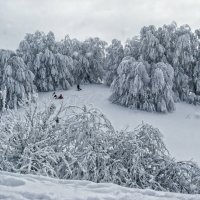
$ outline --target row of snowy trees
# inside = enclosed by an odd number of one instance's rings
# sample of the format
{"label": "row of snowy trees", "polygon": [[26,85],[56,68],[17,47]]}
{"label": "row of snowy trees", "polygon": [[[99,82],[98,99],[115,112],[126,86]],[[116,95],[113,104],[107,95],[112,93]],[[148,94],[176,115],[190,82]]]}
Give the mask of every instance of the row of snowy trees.
{"label": "row of snowy trees", "polygon": [[[109,48],[109,52],[107,55],[107,68],[109,72],[115,80],[113,83],[113,93],[111,97],[111,101],[119,103],[125,106],[137,107],[137,108],[151,111],[154,110],[162,112],[171,111],[174,109],[173,101],[184,101],[195,104],[200,103],[200,68],[199,64],[200,48],[200,32],[198,29],[193,33],[188,25],[177,27],[176,23],[162,26],[157,29],[153,26],[145,27],[142,28],[139,37],[135,37],[127,41],[124,48],[121,49],[121,45],[114,40]],[[130,74],[122,77],[123,73],[120,69],[124,67],[126,68],[126,56],[134,58],[128,63],[132,62],[132,74],[137,63],[135,63],[134,59],[138,62],[151,66],[145,69],[150,79],[149,84],[147,80],[139,80],[140,84],[148,86],[142,93],[146,94],[146,90],[150,92],[150,96],[154,96],[155,88],[159,85],[161,86],[160,91],[162,91],[157,97],[149,99],[151,105],[147,105],[145,96],[140,102],[140,94],[133,98],[132,95],[139,86],[142,91],[142,86],[135,85],[141,72],[134,76]],[[124,82],[122,81],[131,82],[125,86],[120,85],[119,82]],[[154,84],[154,90],[151,83],[156,80],[158,84]],[[107,84],[109,85],[113,82],[108,79]],[[115,63],[119,60],[118,67],[115,67]],[[157,66],[166,66],[164,67],[155,67]],[[171,105],[167,108],[168,103]],[[161,88],[166,85],[163,90]],[[154,102],[154,106],[152,106],[152,102]],[[160,109],[160,104],[162,104]]]}
{"label": "row of snowy trees", "polygon": [[46,35],[42,32],[37,31],[33,34],[27,34],[22,42],[20,42],[19,47],[16,52],[5,50],[0,51],[0,96],[0,110],[7,108],[17,108],[22,101],[30,100],[31,96],[37,91],[39,92],[59,90],[68,90],[73,84],[90,83],[102,83],[104,76],[105,47],[106,43],[98,38],[90,38],[82,42],[75,39],[70,39],[67,35],[63,41],[57,42],[53,33],[54,32],[50,32]]}
{"label": "row of snowy trees", "polygon": [[44,33],[38,31],[33,34],[27,34],[24,40],[20,42],[19,48],[16,52],[22,57],[29,68],[35,75],[35,83],[39,91],[50,91],[58,89],[67,89],[75,83],[98,83],[102,82],[104,74],[103,65],[104,67],[105,51],[104,53],[106,42],[102,41],[98,38],[90,38],[82,42],[81,42],[76,39],[70,39],[68,35],[62,40],[60,42],[56,42],[53,32],[49,32],[46,36]]}
{"label": "row of snowy trees", "polygon": [[[71,39],[68,35],[62,41],[56,41],[54,34],[51,30],[48,34],[37,31],[33,34],[27,34],[24,39],[20,43],[16,53],[10,51],[0,50],[0,63],[1,77],[6,72],[7,60],[14,56],[18,61],[18,66],[23,70],[33,72],[34,78],[28,78],[30,82],[28,87],[35,85],[38,92],[67,89],[74,84],[87,83],[104,83],[109,86],[112,84],[112,95],[110,99],[115,102],[125,106],[151,111],[165,112],[174,110],[174,101],[184,101],[196,104],[200,102],[200,30],[192,31],[188,25],[178,27],[175,22],[171,24],[162,26],[157,29],[153,26],[143,27],[139,36],[127,40],[124,46],[119,40],[113,39],[110,45],[98,38],[90,38],[82,42],[76,39]],[[24,94],[21,93],[17,98],[8,94],[6,95],[8,99],[12,99],[11,107],[15,107],[14,98],[19,100]],[[32,89],[27,90],[26,93],[31,93]]]}
{"label": "row of snowy trees", "polygon": [[[161,134],[158,130],[147,124],[143,124],[132,131],[115,131],[110,122],[99,110],[91,107],[57,107],[53,104],[50,104],[41,110],[37,110],[37,106],[33,105],[28,108],[26,113],[18,115],[14,112],[10,112],[0,118],[0,170],[25,174],[34,174],[60,178],[65,179],[88,180],[96,182],[112,182],[126,187],[143,188],[147,188],[161,191],[165,191],[200,194],[200,169],[195,163],[186,161],[182,162],[176,162],[169,154],[162,140]],[[58,117],[63,120],[57,121]]]}

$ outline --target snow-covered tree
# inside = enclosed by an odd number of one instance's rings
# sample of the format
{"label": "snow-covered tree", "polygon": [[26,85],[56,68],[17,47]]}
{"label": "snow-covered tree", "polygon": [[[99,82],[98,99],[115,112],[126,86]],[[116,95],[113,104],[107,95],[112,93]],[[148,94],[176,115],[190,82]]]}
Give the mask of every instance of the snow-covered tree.
{"label": "snow-covered tree", "polygon": [[172,23],[168,25],[163,25],[161,28],[160,26],[156,32],[156,36],[158,39],[160,44],[164,47],[165,51],[164,54],[166,59],[169,64],[173,66],[173,60],[176,44],[176,43],[178,36],[176,33],[177,29],[177,25],[176,22],[172,22]]}
{"label": "snow-covered tree", "polygon": [[197,45],[196,51],[197,51],[195,55],[196,55],[195,61],[196,61],[195,67],[194,65],[193,67],[193,76],[192,74],[193,80],[193,86],[194,92],[196,95],[200,95],[200,58],[199,60],[200,56],[200,30],[196,30],[195,33]]}
{"label": "snow-covered tree", "polygon": [[73,47],[76,48],[73,46],[73,40],[68,36],[70,35],[66,35],[64,39],[62,39],[59,43],[58,41],[57,46],[58,52],[62,54],[62,55],[66,55],[72,57],[73,53],[73,51],[75,51],[75,49],[73,49]]}
{"label": "snow-covered tree", "polygon": [[71,86],[72,86],[74,80],[73,79],[72,73],[73,67],[73,61],[71,57],[66,56],[59,53],[55,54],[51,51],[47,49],[43,52],[45,53],[41,52],[37,55],[35,62],[35,66],[37,67],[37,71],[35,79],[35,83],[38,89],[38,91],[50,91],[62,89],[66,90],[67,89]]}
{"label": "snow-covered tree", "polygon": [[5,72],[5,66],[8,60],[11,56],[16,55],[14,51],[7,50],[1,49],[0,52],[0,85],[2,85],[4,72]]}
{"label": "snow-covered tree", "polygon": [[111,94],[110,100],[115,103],[131,108],[135,109],[139,109],[148,111],[165,112],[169,112],[174,110],[174,105],[172,88],[173,84],[173,77],[174,75],[173,68],[169,65],[163,63],[159,63],[155,65],[151,65],[146,62],[142,61],[135,61],[135,59],[130,57],[125,57],[121,63],[117,71],[118,75],[113,82],[111,87],[112,91],[112,96]]}
{"label": "snow-covered tree", "polygon": [[19,106],[21,102],[26,100],[29,99],[30,101],[33,100],[35,91],[36,89],[33,83],[34,76],[33,74],[28,68],[20,57],[16,56],[15,52],[7,50],[1,50],[0,53],[0,79],[1,101],[0,110],[4,109],[5,108],[14,108]]}
{"label": "snow-covered tree", "polygon": [[82,42],[75,40],[73,40],[73,47],[74,51],[73,55],[74,55],[75,68],[74,73],[75,79],[77,83],[85,82],[88,83],[98,83],[102,82],[104,74],[104,68],[105,52],[105,48],[106,42],[101,40],[98,38],[90,38]]}
{"label": "snow-covered tree", "polygon": [[164,54],[165,50],[163,46],[160,43],[157,37],[156,36],[156,29],[154,26],[150,26],[148,27],[144,27],[141,29],[140,36],[141,43],[140,46],[140,54],[142,57],[142,59],[150,63],[155,63],[160,62],[164,60]]}
{"label": "snow-covered tree", "polygon": [[172,91],[174,76],[174,71],[172,67],[168,64],[162,63],[158,63],[152,66],[151,75],[151,91],[153,98],[153,99],[155,106],[155,110],[158,112],[164,112],[171,111],[175,110],[175,106],[173,96],[173,91]]}
{"label": "snow-covered tree", "polygon": [[140,55],[140,48],[141,42],[139,36],[136,36],[131,39],[128,39],[125,44],[124,51],[124,55],[126,56],[130,56],[135,58],[136,60],[139,59]]}
{"label": "snow-covered tree", "polygon": [[35,65],[34,67],[34,62],[36,58],[36,55],[45,50],[46,46],[45,41],[46,41],[46,37],[44,33],[39,31],[37,31],[33,34],[29,34],[31,33],[26,34],[25,39],[20,42],[19,47],[17,50],[18,55],[23,58],[23,59],[25,63],[34,74],[35,74],[36,70]]}
{"label": "snow-covered tree", "polygon": [[165,54],[166,60],[174,69],[174,76],[175,74],[173,90],[175,94],[174,97],[176,101],[181,100],[188,101],[189,96],[190,92],[197,94],[196,93],[196,89],[198,82],[198,62],[197,64],[198,58],[198,34],[195,35],[191,30],[191,29],[188,25],[184,25],[179,27],[178,28],[175,22],[174,22],[169,25],[164,25],[163,27],[159,28],[156,35],[159,40],[161,44],[165,49]]}
{"label": "snow-covered tree", "polygon": [[110,86],[112,82],[115,78],[117,75],[117,69],[122,60],[124,56],[124,52],[123,47],[120,41],[116,39],[113,39],[111,45],[107,48],[106,49],[107,53],[106,55],[105,68],[106,72],[105,77],[105,83],[109,86]]}
{"label": "snow-covered tree", "polygon": [[38,31],[33,34],[27,34],[24,40],[20,43],[19,48],[17,52],[22,57],[29,67],[32,72],[34,73],[35,77],[34,82],[37,87],[38,91],[50,91],[58,89],[62,89],[66,90],[72,85],[74,81],[73,76],[73,60],[68,54],[65,49],[67,45],[65,41],[68,41],[68,38],[66,37],[64,42],[56,43],[54,34],[51,30],[46,36],[43,32]]}
{"label": "snow-covered tree", "polygon": [[178,37],[175,48],[174,56],[173,57],[173,65],[175,73],[174,91],[177,93],[177,98],[180,98],[180,100],[187,100],[190,90],[193,91],[193,83],[192,85],[193,79],[193,69],[195,65],[195,57],[194,52],[196,47],[195,46],[194,36],[191,32],[190,26],[186,25],[177,29],[177,33]]}
{"label": "snow-covered tree", "polygon": [[36,89],[33,83],[34,77],[33,73],[28,69],[23,60],[23,59],[15,55],[11,54],[10,53],[10,58],[7,59],[5,64],[3,68],[2,79],[1,83],[0,88],[2,92],[2,98],[1,98],[4,103],[3,107],[2,107],[0,107],[0,111],[4,107],[7,108],[17,108],[22,102],[27,100],[31,101],[34,100],[34,94],[36,90]]}

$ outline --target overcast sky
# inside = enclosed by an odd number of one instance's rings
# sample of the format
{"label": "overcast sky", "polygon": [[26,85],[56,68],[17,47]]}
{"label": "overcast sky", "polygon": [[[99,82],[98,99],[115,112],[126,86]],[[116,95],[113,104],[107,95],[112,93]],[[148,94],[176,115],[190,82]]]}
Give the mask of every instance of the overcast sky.
{"label": "overcast sky", "polygon": [[44,31],[46,33],[51,29],[55,34],[58,41],[68,33],[72,39],[75,37],[82,40],[90,36],[97,36],[109,42],[110,42],[112,38],[116,38],[125,41],[126,39],[138,34],[142,26],[149,25],[154,25],[159,26],[176,21],[178,25],[185,24],[189,24],[194,29],[200,28],[200,0],[0,0],[0,48],[12,49],[16,49],[19,43],[24,37],[26,33],[32,33],[38,30]]}

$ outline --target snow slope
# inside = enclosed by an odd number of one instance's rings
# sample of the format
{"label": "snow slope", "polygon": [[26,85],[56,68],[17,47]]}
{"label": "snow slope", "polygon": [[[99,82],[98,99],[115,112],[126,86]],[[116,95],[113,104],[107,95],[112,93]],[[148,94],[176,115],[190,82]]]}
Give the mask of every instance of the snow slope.
{"label": "snow slope", "polygon": [[[200,166],[200,106],[196,106],[183,103],[177,103],[175,112],[166,114],[152,113],[144,112],[146,111],[133,110],[117,105],[111,103],[108,99],[110,95],[110,89],[103,85],[84,85],[82,91],[78,92],[75,87],[74,87],[67,91],[61,91],[56,93],[58,94],[62,93],[64,96],[64,103],[68,105],[85,105],[91,104],[95,107],[99,108],[107,117],[111,121],[113,125],[116,129],[124,129],[128,127],[131,129],[135,128],[138,125],[143,122],[151,124],[155,127],[159,128],[162,133],[164,137],[164,141],[166,145],[172,156],[179,160],[191,160],[196,161]],[[49,101],[52,97],[52,93],[39,93],[39,101],[42,106],[41,102]],[[53,100],[54,102],[59,104],[62,100]]]}
{"label": "snow slope", "polygon": [[200,200],[200,195],[192,195],[180,194],[165,192],[159,192],[151,190],[147,190],[133,189],[122,187],[114,184],[106,183],[94,183],[87,181],[61,180],[44,177],[40,176],[26,175],[21,175],[12,173],[2,172],[0,170],[0,200],[64,200],[162,200]]}

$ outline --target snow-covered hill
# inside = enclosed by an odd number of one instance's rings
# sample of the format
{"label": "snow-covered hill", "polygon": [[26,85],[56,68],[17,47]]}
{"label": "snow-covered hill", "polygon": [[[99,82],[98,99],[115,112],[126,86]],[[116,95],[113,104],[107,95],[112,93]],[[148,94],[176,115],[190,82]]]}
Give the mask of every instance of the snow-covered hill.
{"label": "snow-covered hill", "polygon": [[68,180],[61,180],[43,177],[41,176],[25,175],[13,174],[15,173],[0,172],[0,199],[3,200],[162,200],[200,200],[200,195],[190,195],[180,194],[165,192],[158,192],[151,190],[147,190],[131,189],[108,183],[93,183],[88,181]]}
{"label": "snow-covered hill", "polygon": [[[95,107],[99,108],[108,118],[112,123],[116,129],[124,129],[128,127],[131,129],[135,128],[138,125],[143,122],[151,124],[156,127],[161,131],[164,136],[164,141],[170,153],[178,160],[191,160],[196,161],[200,166],[200,106],[196,106],[183,103],[177,103],[175,112],[166,114],[152,113],[144,112],[146,111],[133,110],[120,106],[111,103],[108,99],[110,95],[110,89],[103,85],[85,85],[80,87],[84,89],[79,92],[74,87],[67,91],[61,91],[56,93],[58,94],[62,93],[64,97],[64,103],[68,105],[85,105],[91,104]],[[41,102],[52,100],[52,93],[40,93],[38,100],[42,106]],[[58,103],[62,102],[59,100],[53,100],[54,102]]]}

